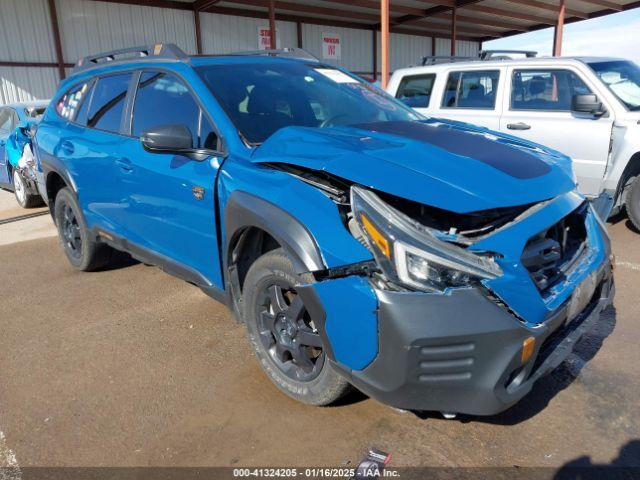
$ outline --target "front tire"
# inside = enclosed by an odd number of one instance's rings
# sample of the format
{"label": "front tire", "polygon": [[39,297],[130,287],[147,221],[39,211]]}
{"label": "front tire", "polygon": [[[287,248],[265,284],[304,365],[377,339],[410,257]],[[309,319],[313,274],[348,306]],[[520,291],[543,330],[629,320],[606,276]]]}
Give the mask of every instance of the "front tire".
{"label": "front tire", "polygon": [[631,221],[637,230],[640,230],[640,175],[637,175],[633,181],[633,183],[629,186],[629,190],[627,194],[625,204],[628,216]]}
{"label": "front tire", "polygon": [[262,255],[250,268],[245,279],[243,291],[243,314],[247,326],[249,339],[262,368],[279,389],[289,396],[301,402],[312,405],[329,405],[351,390],[349,383],[335,371],[327,357],[327,349],[318,331],[318,327],[309,314],[300,295],[295,291],[295,286],[301,282],[311,280],[297,275],[291,261],[281,248]]}
{"label": "front tire", "polygon": [[40,196],[29,194],[25,181],[19,171],[14,169],[13,172],[13,184],[15,197],[18,203],[21,207],[26,209],[41,206],[43,202]]}
{"label": "front tire", "polygon": [[69,188],[65,187],[60,190],[56,196],[54,207],[54,215],[60,240],[66,255],[73,267],[81,271],[93,271],[103,267],[110,263],[114,250],[104,244],[95,241],[89,231],[76,198]]}

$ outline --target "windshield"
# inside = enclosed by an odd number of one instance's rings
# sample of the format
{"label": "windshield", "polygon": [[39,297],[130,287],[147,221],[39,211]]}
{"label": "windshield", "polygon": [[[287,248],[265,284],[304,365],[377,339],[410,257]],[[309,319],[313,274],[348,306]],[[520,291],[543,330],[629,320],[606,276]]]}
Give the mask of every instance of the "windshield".
{"label": "windshield", "polygon": [[640,69],[635,63],[628,61],[609,61],[605,62],[596,62],[588,64],[600,79],[616,96],[619,100],[623,102],[628,109],[635,111],[640,110]]}
{"label": "windshield", "polygon": [[290,126],[327,127],[389,121],[413,121],[423,118],[417,113],[373,86],[362,82],[332,67],[316,64],[312,65],[294,62],[257,62],[238,65],[214,65],[196,68],[198,72],[219,101],[239,131],[250,144],[260,144],[281,128]]}

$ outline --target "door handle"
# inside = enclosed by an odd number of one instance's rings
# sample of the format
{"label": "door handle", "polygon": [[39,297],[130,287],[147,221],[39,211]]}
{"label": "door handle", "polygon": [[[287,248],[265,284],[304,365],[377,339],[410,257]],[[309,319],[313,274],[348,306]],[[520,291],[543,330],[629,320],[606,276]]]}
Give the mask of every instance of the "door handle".
{"label": "door handle", "polygon": [[116,160],[116,164],[123,170],[127,172],[132,171],[133,169],[133,165],[131,161],[129,159],[125,158],[121,158]]}
{"label": "door handle", "polygon": [[63,141],[61,144],[61,148],[64,153],[68,155],[72,155],[74,153],[75,149],[74,144],[69,141]]}
{"label": "door handle", "polygon": [[507,128],[511,130],[527,130],[531,129],[531,126],[527,124],[522,122],[517,122],[519,123],[513,123],[507,124]]}

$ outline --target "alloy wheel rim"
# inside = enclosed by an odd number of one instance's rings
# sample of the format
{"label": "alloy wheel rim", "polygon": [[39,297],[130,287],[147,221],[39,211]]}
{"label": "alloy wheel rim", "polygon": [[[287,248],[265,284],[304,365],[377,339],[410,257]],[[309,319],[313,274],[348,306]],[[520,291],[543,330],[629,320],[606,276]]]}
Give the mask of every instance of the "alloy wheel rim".
{"label": "alloy wheel rim", "polygon": [[305,382],[312,380],[317,377],[321,370],[325,360],[325,353],[320,335],[299,294],[285,281],[279,279],[268,284],[261,290],[258,305],[258,325],[260,341],[276,367],[292,380]]}
{"label": "alloy wheel rim", "polygon": [[61,234],[65,247],[69,254],[75,258],[79,258],[82,253],[82,240],[77,216],[71,206],[65,202],[62,206]]}
{"label": "alloy wheel rim", "polygon": [[16,196],[21,204],[25,204],[26,194],[24,185],[21,177],[18,171],[14,171],[14,189]]}

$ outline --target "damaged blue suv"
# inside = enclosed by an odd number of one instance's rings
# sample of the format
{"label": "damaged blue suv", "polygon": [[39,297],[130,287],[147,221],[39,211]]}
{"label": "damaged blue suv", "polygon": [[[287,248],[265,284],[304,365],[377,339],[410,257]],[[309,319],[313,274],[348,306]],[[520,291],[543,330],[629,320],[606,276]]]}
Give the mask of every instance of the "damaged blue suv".
{"label": "damaged blue suv", "polygon": [[568,157],[529,142],[462,123],[423,117],[357,77],[294,49],[213,56],[187,56],[173,44],[117,51],[83,59],[60,88],[38,130],[36,141],[44,172],[43,187],[67,257],[74,267],[85,272],[105,267],[118,249],[183,279],[228,305],[238,320],[245,323],[253,349],[265,373],[286,394],[307,404],[330,405],[354,386],[382,402],[405,409],[491,415],[508,408],[530,391],[534,382],[565,359],[576,342],[596,321],[614,296],[610,243],[603,223],[611,204],[607,199],[591,204],[577,192]]}

